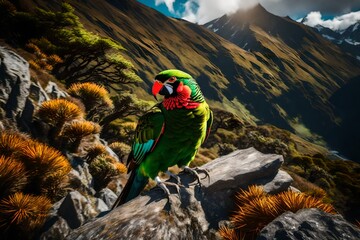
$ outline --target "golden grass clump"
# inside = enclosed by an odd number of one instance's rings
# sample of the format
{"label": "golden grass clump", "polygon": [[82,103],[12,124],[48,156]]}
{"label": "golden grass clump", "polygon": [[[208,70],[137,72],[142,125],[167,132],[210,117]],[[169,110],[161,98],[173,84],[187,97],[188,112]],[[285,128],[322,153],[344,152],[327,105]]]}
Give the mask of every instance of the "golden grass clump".
{"label": "golden grass clump", "polygon": [[26,143],[26,141],[25,137],[24,137],[19,134],[15,133],[11,133],[1,132],[0,135],[0,154],[4,156],[9,157],[13,155],[18,153],[24,147]]}
{"label": "golden grass clump", "polygon": [[113,103],[111,99],[110,100],[109,92],[102,86],[94,83],[88,82],[84,83],[76,83],[70,86],[68,90],[68,92],[71,96],[79,98],[82,100],[87,110],[89,110],[99,105],[104,106],[111,108],[113,107]]}
{"label": "golden grass clump", "polygon": [[60,128],[61,128],[66,121],[70,121],[75,119],[79,119],[83,117],[83,113],[81,109],[75,104],[67,100],[63,99],[54,99],[45,102],[41,105],[37,113],[41,120],[55,127]]}
{"label": "golden grass clump", "polygon": [[52,198],[56,197],[59,191],[61,191],[61,184],[65,179],[71,168],[70,164],[66,157],[61,154],[61,152],[52,147],[46,145],[42,143],[37,142],[33,142],[24,147],[22,151],[20,159],[24,162],[29,172],[29,177],[31,177],[31,184],[30,188],[31,192],[39,193],[43,193]]}
{"label": "golden grass clump", "polygon": [[250,186],[248,190],[241,190],[236,196],[236,209],[234,213],[230,218],[231,223],[231,227],[224,226],[219,230],[219,234],[225,239],[254,239],[261,229],[267,225],[277,217],[287,211],[297,212],[298,210],[306,208],[317,208],[325,212],[332,213],[336,213],[332,205],[323,202],[323,198],[317,198],[301,193],[290,191],[283,192],[276,195],[269,195],[265,193],[262,187],[256,186]]}
{"label": "golden grass clump", "polygon": [[240,240],[245,238],[245,236],[242,236],[239,232],[232,228],[231,228],[221,225],[218,231],[219,235],[225,240]]}
{"label": "golden grass clump", "polygon": [[106,147],[102,144],[97,144],[91,147],[87,150],[87,155],[86,153],[85,159],[90,162],[90,161],[94,160],[97,157],[105,153],[106,151]]}
{"label": "golden grass clump", "polygon": [[109,146],[115,153],[122,162],[125,158],[131,151],[131,146],[128,145],[128,144],[120,142],[114,142],[109,145]]}
{"label": "golden grass clump", "polygon": [[34,230],[42,226],[52,205],[49,199],[43,196],[36,196],[20,193],[16,193],[12,195],[5,198],[0,201],[0,227],[8,231],[16,232],[19,231],[25,234],[33,234]]}
{"label": "golden grass clump", "polygon": [[21,191],[22,191],[28,182],[26,170],[24,164],[12,158],[8,158],[3,156],[0,156],[0,198],[4,197],[16,192]]}
{"label": "golden grass clump", "polygon": [[308,196],[302,193],[299,193],[291,191],[287,191],[285,192],[279,193],[276,197],[278,201],[278,205],[282,212],[289,211],[296,212],[301,209],[308,208],[317,208],[325,212],[335,214],[336,212],[333,206],[329,204],[325,203],[320,199],[310,196]]}
{"label": "golden grass clump", "polygon": [[33,169],[37,175],[46,176],[51,175],[55,173],[65,175],[72,169],[67,159],[61,152],[54,148],[42,143],[37,142],[33,142],[25,146],[23,149],[21,158],[28,167],[29,165],[29,169]]}
{"label": "golden grass clump", "polygon": [[82,138],[91,134],[96,134],[100,132],[101,128],[99,124],[89,121],[73,121],[68,124],[64,125],[63,130],[62,128],[61,135],[64,137],[71,139],[77,139]]}
{"label": "golden grass clump", "polygon": [[123,163],[117,162],[118,163],[114,163],[114,166],[116,170],[119,174],[126,173],[127,173],[127,168]]}
{"label": "golden grass clump", "polygon": [[236,202],[238,206],[242,206],[246,204],[247,204],[253,200],[262,198],[268,195],[264,192],[263,187],[255,185],[253,185],[248,187],[248,190],[245,190],[241,189],[240,192],[236,194]]}

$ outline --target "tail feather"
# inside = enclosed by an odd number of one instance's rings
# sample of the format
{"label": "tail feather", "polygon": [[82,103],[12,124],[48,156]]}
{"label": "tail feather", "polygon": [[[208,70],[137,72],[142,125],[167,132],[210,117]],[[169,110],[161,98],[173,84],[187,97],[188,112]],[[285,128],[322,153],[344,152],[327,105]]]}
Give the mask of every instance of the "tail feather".
{"label": "tail feather", "polygon": [[140,193],[145,187],[148,182],[148,177],[144,176],[145,175],[140,174],[138,168],[137,168],[132,171],[128,180],[124,188],[119,196],[113,205],[112,209],[114,209],[119,206],[131,200],[139,195]]}

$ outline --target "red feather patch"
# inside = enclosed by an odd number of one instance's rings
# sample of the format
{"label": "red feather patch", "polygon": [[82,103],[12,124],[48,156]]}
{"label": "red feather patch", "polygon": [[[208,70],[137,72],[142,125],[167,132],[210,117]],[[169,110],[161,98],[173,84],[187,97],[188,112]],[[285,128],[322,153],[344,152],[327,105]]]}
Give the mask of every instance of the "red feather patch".
{"label": "red feather patch", "polygon": [[182,84],[181,82],[176,90],[178,94],[177,96],[164,99],[163,104],[164,107],[168,110],[172,110],[176,108],[178,109],[183,108],[189,109],[193,109],[199,106],[201,104],[190,100],[191,90],[188,86]]}

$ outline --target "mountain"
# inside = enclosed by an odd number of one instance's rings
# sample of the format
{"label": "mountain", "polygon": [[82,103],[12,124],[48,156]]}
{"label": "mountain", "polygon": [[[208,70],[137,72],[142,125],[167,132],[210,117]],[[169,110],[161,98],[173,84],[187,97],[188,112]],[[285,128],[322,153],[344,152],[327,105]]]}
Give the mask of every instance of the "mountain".
{"label": "mountain", "polygon": [[[139,75],[144,81],[143,85],[135,90],[141,97],[147,97],[149,89],[150,83],[157,72],[167,68],[179,68],[191,73],[198,81],[211,105],[236,113],[249,123],[270,123],[282,128],[288,129],[313,140],[323,139],[336,149],[342,151],[335,133],[340,130],[341,123],[333,105],[328,100],[332,94],[346,84],[348,80],[360,75],[360,65],[351,57],[343,53],[339,47],[324,39],[312,29],[290,19],[278,17],[269,13],[259,5],[248,12],[238,12],[231,16],[224,16],[207,24],[219,29],[216,33],[198,25],[179,19],[168,18],[160,13],[133,0],[122,1],[118,0],[95,0],[91,1],[77,0],[71,2],[85,27],[93,32],[110,37],[119,42],[126,48],[125,55],[132,60]],[[55,1],[35,0],[30,1],[18,0],[18,4],[27,8],[38,6],[45,8],[58,9],[60,3]],[[230,39],[232,33],[238,37]],[[221,35],[222,31],[228,35]]]}
{"label": "mountain", "polygon": [[[338,45],[343,51],[352,55],[358,59],[360,62],[360,21],[358,21],[358,22],[350,26],[344,30],[339,30],[335,31],[329,28],[319,25],[315,26],[314,29],[325,38],[330,41]],[[305,20],[301,21],[304,22]]]}

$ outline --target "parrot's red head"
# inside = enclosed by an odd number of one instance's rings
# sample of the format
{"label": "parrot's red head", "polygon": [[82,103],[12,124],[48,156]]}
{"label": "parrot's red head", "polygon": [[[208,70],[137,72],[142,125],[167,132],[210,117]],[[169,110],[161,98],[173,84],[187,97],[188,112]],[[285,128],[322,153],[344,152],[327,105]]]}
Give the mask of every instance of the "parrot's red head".
{"label": "parrot's red head", "polygon": [[165,98],[163,102],[164,107],[168,110],[171,110],[177,108],[185,108],[192,109],[197,107],[204,99],[198,85],[192,77],[188,74],[179,70],[171,69],[160,72],[156,77],[152,89],[152,93],[156,99],[157,94],[163,95]]}

